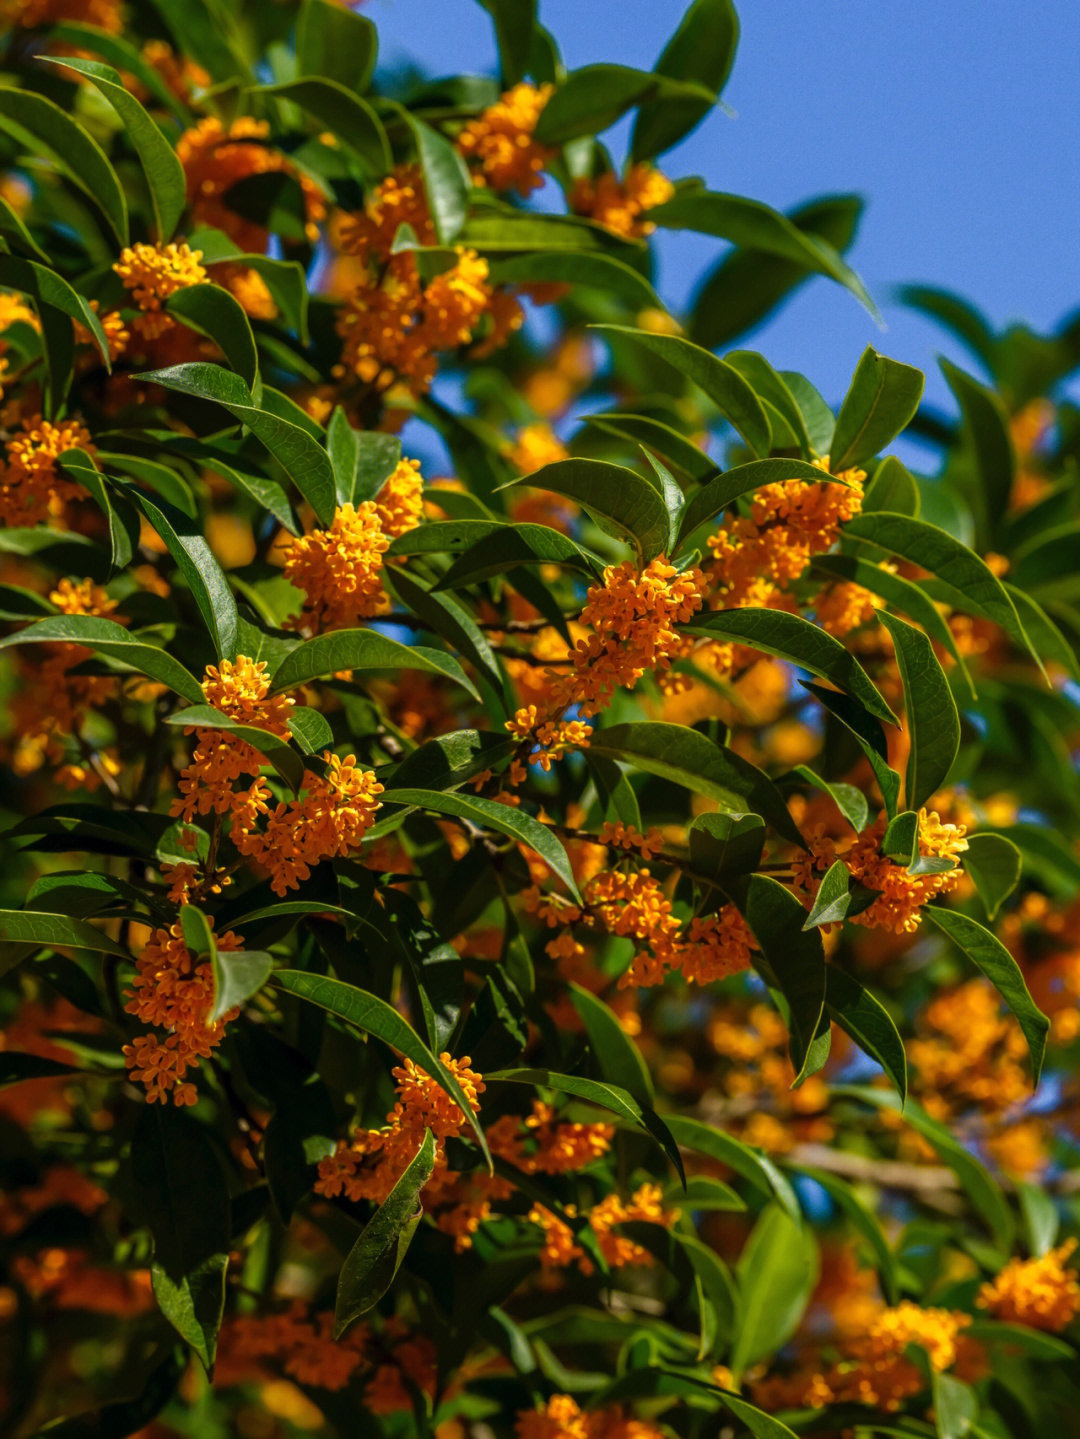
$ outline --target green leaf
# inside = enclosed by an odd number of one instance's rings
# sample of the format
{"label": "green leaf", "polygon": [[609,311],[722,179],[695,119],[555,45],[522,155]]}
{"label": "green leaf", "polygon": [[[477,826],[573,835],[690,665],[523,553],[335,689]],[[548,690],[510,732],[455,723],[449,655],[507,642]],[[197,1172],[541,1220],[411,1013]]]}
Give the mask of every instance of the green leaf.
{"label": "green leaf", "polygon": [[221,730],[258,750],[296,792],[301,788],[304,782],[305,767],[303,757],[277,735],[254,726],[238,723],[212,706],[202,704],[189,707],[167,716],[164,723],[185,728]]}
{"label": "green leaf", "polygon": [[677,1144],[667,1124],[650,1107],[640,1104],[627,1090],[614,1085],[539,1068],[515,1068],[485,1073],[485,1083],[508,1082],[553,1089],[609,1110],[625,1122],[636,1125],[646,1130],[667,1154],[680,1178],[685,1184],[685,1175]]}
{"label": "green leaf", "polygon": [[827,781],[806,765],[797,765],[792,771],[792,775],[797,775],[830,796],[840,812],[854,830],[858,832],[865,828],[869,818],[869,807],[868,802],[862,790],[853,785],[837,781],[833,782]]}
{"label": "green leaf", "polygon": [[167,312],[181,320],[186,325],[209,338],[221,349],[230,368],[236,372],[248,387],[254,389],[259,383],[259,362],[254,337],[249,319],[239,302],[229,291],[215,284],[205,283],[182,288],[169,297],[166,304]]}
{"label": "green leaf", "polygon": [[883,1005],[855,978],[834,965],[826,965],[826,1008],[829,1015],[863,1051],[877,1061],[896,1088],[903,1104],[907,1093],[907,1068],[904,1047],[895,1023]]}
{"label": "green leaf", "polygon": [[885,611],[881,611],[881,620],[892,637],[903,686],[910,746],[905,782],[906,801],[910,808],[917,809],[944,785],[958,753],[960,740],[960,721],[951,688],[928,638],[919,630]]}
{"label": "green leaf", "polygon": [[541,524],[498,524],[479,521],[442,521],[447,526],[486,527],[487,532],[470,545],[453,563],[433,588],[435,592],[462,587],[521,566],[559,564],[583,571],[591,579],[596,576],[597,567],[587,552],[568,536]]}
{"label": "green leaf", "polygon": [[616,257],[598,251],[548,250],[519,255],[492,262],[490,269],[490,280],[497,284],[524,283],[564,283],[603,293],[610,293],[636,310],[649,307],[664,310],[664,305],[647,279],[636,270]]}
{"label": "green leaf", "polygon": [[682,628],[684,633],[725,637],[785,660],[845,690],[872,715],[887,723],[898,724],[898,720],[856,659],[837,639],[800,615],[765,608],[747,607],[697,616]]}
{"label": "green leaf", "polygon": [[1076,1350],[1068,1341],[1053,1335],[1023,1326],[997,1322],[989,1319],[976,1317],[969,1326],[965,1326],[965,1335],[983,1344],[1004,1346],[1005,1350],[1014,1350],[1040,1361],[1064,1361],[1075,1364]]}
{"label": "green leaf", "polygon": [[88,922],[65,914],[42,913],[26,910],[18,911],[0,910],[0,974],[5,972],[26,957],[26,946],[54,948],[59,947],[82,948],[130,959],[129,951]]}
{"label": "green leaf", "polygon": [[963,866],[972,879],[985,909],[988,920],[993,921],[1005,899],[1014,891],[1021,877],[1022,857],[1016,844],[1001,834],[988,832],[970,835],[963,859]]}
{"label": "green leaf", "polygon": [[[787,382],[761,354],[747,350],[734,350],[724,358],[745,377],[762,400],[771,406],[790,430],[804,458],[808,458],[814,451],[802,412]],[[823,473],[820,478],[828,478]]]}
{"label": "green leaf", "polygon": [[891,455],[885,457],[877,466],[863,494],[862,514],[880,510],[917,517],[921,506],[921,497],[917,481],[899,459]]}
{"label": "green leaf", "polygon": [[528,70],[536,19],[536,0],[478,0],[483,8],[491,15],[494,25],[499,55],[502,84],[508,89],[521,81]]}
{"label": "green leaf", "polygon": [[741,1297],[739,1321],[729,1363],[735,1375],[741,1375],[750,1364],[778,1350],[795,1331],[817,1279],[818,1261],[816,1245],[810,1232],[776,1204],[765,1208],[741,1253],[736,1269]]}
{"label": "green leaf", "polygon": [[564,847],[550,828],[520,810],[477,796],[423,789],[395,787],[385,792],[384,804],[404,804],[459,818],[476,827],[494,829],[531,848],[563,882],[573,897],[580,902],[580,897],[569,860]]}
{"label": "green leaf", "polygon": [[40,315],[42,306],[48,306],[84,325],[93,336],[106,367],[109,368],[108,343],[99,318],[86,299],[75,291],[64,279],[49,268],[11,255],[0,255],[0,284],[28,295],[35,301]]}
{"label": "green leaf", "polygon": [[789,459],[764,459],[750,462],[733,468],[714,478],[690,496],[679,529],[679,546],[703,525],[719,519],[722,513],[744,495],[770,484],[796,480],[806,483],[845,483],[804,461]]}
{"label": "green leaf", "polygon": [[76,449],[63,452],[58,458],[58,463],[65,473],[85,488],[105,516],[108,525],[111,559],[113,569],[123,569],[129,564],[139,541],[140,520],[132,505],[125,499],[109,490],[91,455],[84,451]]}
{"label": "green leaf", "polygon": [[600,325],[592,327],[607,333],[628,335],[655,353],[702,390],[740,435],[754,455],[768,456],[772,441],[769,419],[756,393],[736,369],[705,350],[678,336],[656,334],[623,326]]}
{"label": "green leaf", "polygon": [[672,1134],[680,1146],[715,1160],[736,1172],[769,1198],[774,1199],[791,1218],[799,1220],[801,1212],[795,1194],[789,1182],[772,1160],[762,1152],[702,1121],[672,1114],[667,1121]]}
{"label": "green leaf", "polygon": [[412,133],[423,178],[429,210],[438,241],[443,245],[453,244],[461,235],[468,213],[471,178],[463,160],[454,147],[443,135],[400,106],[395,109],[408,125]]}
{"label": "green leaf", "polygon": [[724,876],[745,874],[755,869],[761,860],[765,839],[765,827],[760,817],[753,814],[734,815],[721,812],[695,816],[689,828],[688,839],[692,865],[695,874],[711,880],[718,880]]}
{"label": "green leaf", "polygon": [[73,1076],[82,1072],[72,1065],[45,1058],[38,1055],[11,1049],[0,1050],[0,1087],[43,1078]]}
{"label": "green leaf", "polygon": [[650,416],[614,411],[580,416],[582,422],[637,446],[646,446],[688,477],[705,483],[716,474],[716,466],[706,453],[697,447],[685,434]]}
{"label": "green leaf", "polygon": [[990,619],[1001,626],[1020,646],[1035,655],[1008,592],[982,559],[946,532],[921,520],[888,512],[857,515],[844,526],[844,538],[866,542],[909,561],[934,575],[940,583],[941,597],[954,608]]}
{"label": "green leaf", "polygon": [[887,763],[887,745],[882,724],[866,711],[862,705],[845,694],[801,680],[800,684],[831,712],[854,735],[872,768],[882,794],[886,812],[890,817],[895,815],[901,778]]}
{"label": "green leaf", "polygon": [[221,951],[215,947],[213,958],[214,1002],[206,1022],[212,1026],[218,1022],[231,1010],[242,1006],[263,987],[273,970],[274,960],[270,953],[258,951]]}
{"label": "green leaf", "polygon": [[203,1127],[182,1110],[166,1104],[141,1106],[131,1143],[130,1182],[139,1206],[134,1212],[149,1227],[154,1239],[153,1286],[164,1313],[209,1368],[213,1364],[214,1348],[224,1306],[226,1265],[230,1239],[228,1190],[214,1145]]}
{"label": "green leaf", "polygon": [[854,1186],[830,1173],[800,1164],[797,1172],[821,1186],[848,1218],[854,1228],[868,1243],[873,1253],[876,1267],[886,1301],[895,1305],[899,1300],[900,1279],[898,1266],[878,1219],[869,1207],[861,1201]]}
{"label": "green leaf", "polygon": [[277,693],[295,688],[313,680],[330,677],[343,670],[368,671],[409,669],[436,674],[461,686],[475,698],[479,699],[476,689],[454,657],[441,651],[413,645],[406,645],[371,630],[339,630],[318,636],[298,646],[287,655],[275,673],[271,693]]}
{"label": "green leaf", "polygon": [[[341,145],[355,153],[370,176],[379,178],[392,167],[392,153],[386,132],[374,109],[347,86],[349,82],[318,75],[252,88],[250,93],[288,100],[298,105],[324,129],[330,131]],[[341,14],[341,8],[334,6],[336,13]]]}
{"label": "green leaf", "polygon": [[679,1194],[677,1200],[685,1209],[697,1211],[742,1211],[748,1207],[733,1188],[718,1179],[704,1176],[697,1176],[688,1179],[685,1191]]}
{"label": "green leaf", "polygon": [[958,470],[955,478],[977,518],[981,547],[985,547],[1008,509],[1016,465],[1016,461],[1005,408],[994,391],[981,384],[945,359],[939,359],[942,372],[960,407],[965,444],[973,459],[973,471],[969,477],[966,470]]}
{"label": "green leaf", "polygon": [[143,107],[125,87],[122,76],[110,66],[93,60],[71,58],[55,59],[44,57],[45,61],[79,73],[89,79],[117,113],[138,156],[146,178],[158,240],[164,243],[171,239],[186,204],[186,181],[183,166],[159,127]]}
{"label": "green leaf", "polygon": [[1023,1223],[1025,1244],[1033,1257],[1043,1256],[1055,1244],[1060,1228],[1060,1216],[1055,1198],[1037,1183],[1017,1180],[1017,1191]]}
{"label": "green leaf", "polygon": [[569,498],[582,506],[605,532],[632,542],[643,564],[665,551],[668,542],[669,518],[663,499],[654,485],[626,467],[599,460],[571,458],[544,466],[527,477],[511,482],[515,486],[524,484]]}
{"label": "green leaf", "polygon": [[[693,0],[654,66],[654,72],[679,80],[696,81],[716,98],[727,79],[733,63],[739,34],[738,18],[732,0]],[[641,105],[631,138],[631,156],[634,161],[649,159],[666,151],[694,129],[713,107],[710,100],[683,100],[668,97]]]}
{"label": "green leaf", "polygon": [[808,226],[804,228],[788,217],[757,201],[732,194],[703,191],[688,191],[649,211],[649,221],[667,229],[689,230],[727,240],[740,247],[774,257],[798,267],[798,277],[810,272],[825,275],[851,290],[873,317],[878,315],[877,309],[857,274],[846,264],[836,249]]}
{"label": "green leaf", "polygon": [[841,858],[832,864],[823,877],[809,914],[803,926],[806,930],[842,921],[847,913],[852,901],[850,872]]}
{"label": "green leaf", "polygon": [[569,985],[570,1000],[584,1026],[589,1045],[604,1081],[628,1091],[643,1107],[654,1105],[654,1093],[651,1077],[639,1051],[609,1007],[593,994],[575,983]]}
{"label": "green leaf", "polygon": [[725,746],[716,745],[701,733],[676,724],[647,722],[617,725],[595,730],[590,740],[589,755],[618,760],[681,785],[695,793],[712,798],[735,814],[749,812],[760,815],[778,834],[804,848],[804,842],[779,791],[762,771]]}
{"label": "green leaf", "polygon": [[427,1047],[413,1028],[390,1004],[374,995],[332,978],[291,969],[279,969],[273,973],[273,984],[337,1015],[364,1032],[374,1036],[415,1063],[438,1082],[463,1111],[486,1159],[488,1150],[479,1122],[463,1090],[451,1071]]}
{"label": "green leaf", "polygon": [[404,1257],[423,1212],[420,1206],[420,1192],[430,1177],[434,1166],[435,1142],[431,1129],[426,1129],[419,1150],[368,1222],[347,1257],[339,1275],[336,1295],[333,1337],[339,1340],[353,1322],[371,1309],[389,1289]]}
{"label": "green leaf", "polygon": [[1034,1083],[1038,1084],[1044,1057],[1049,1021],[1033,1000],[1017,962],[1001,942],[978,922],[960,912],[933,905],[923,911],[930,921],[958,946],[994,985],[1017,1020],[1027,1042],[1031,1059]]}
{"label": "green leaf", "polygon": [[80,125],[51,100],[30,90],[1,87],[0,92],[0,128],[8,132],[28,153],[42,155],[90,199],[103,216],[121,247],[129,243],[128,212],[123,189],[115,171],[100,146]]}
{"label": "green leaf", "polygon": [[462,656],[473,664],[500,700],[505,700],[505,712],[509,714],[512,697],[507,694],[497,658],[483,630],[479,627],[469,611],[453,597],[437,591],[424,589],[399,567],[395,567],[386,577],[392,591],[410,611],[451,644]]}
{"label": "green leaf", "polygon": [[1015,1230],[1015,1222],[1010,1207],[1000,1189],[983,1164],[968,1151],[944,1126],[929,1116],[916,1102],[909,1098],[905,1105],[893,1092],[854,1085],[834,1085],[833,1092],[839,1095],[847,1095],[874,1107],[902,1115],[904,1121],[931,1144],[942,1161],[953,1170],[976,1212],[983,1218],[1004,1258],[1011,1252]]}
{"label": "green leaf", "polygon": [[902,431],[917,410],[924,386],[924,376],[920,370],[884,357],[869,346],[863,353],[837,419],[830,454],[830,467],[837,472],[861,465],[876,455]]}
{"label": "green leaf", "polygon": [[62,22],[49,25],[49,41],[65,41],[78,48],[71,53],[96,55],[120,72],[133,75],[164,109],[168,109],[179,125],[186,126],[193,122],[191,112],[172,92],[159,70],[147,61],[140,49],[119,35],[114,35],[95,26],[73,22]]}
{"label": "green leaf", "polygon": [[959,652],[948,624],[930,598],[919,585],[878,565],[853,555],[829,554],[815,557],[810,568],[813,573],[858,584],[887,601],[892,610],[898,610],[910,617],[934,640],[946,648],[956,663],[974,697],[974,690],[966,664]]}
{"label": "green leaf", "polygon": [[163,501],[156,503],[135,487],[125,485],[124,490],[138,505],[165,544],[188,586],[207,628],[218,656],[231,659],[235,656],[238,616],[235,598],[223,571],[197,521]]}
{"label": "green leaf", "polygon": [[935,1424],[939,1439],[962,1439],[971,1432],[973,1424],[979,1413],[979,1401],[974,1391],[969,1385],[949,1374],[941,1372],[931,1364],[929,1368]]}
{"label": "green leaf", "polygon": [[[753,247],[729,251],[706,275],[693,294],[689,327],[690,338],[707,349],[720,349],[765,319],[791,291],[804,284],[819,268],[815,260],[800,261]],[[832,195],[801,206],[784,218],[799,232],[838,256],[853,243],[863,208],[863,200],[857,195]],[[817,426],[808,425],[815,453],[826,454],[833,427],[832,411],[818,397],[815,406],[821,418]],[[790,388],[813,389],[803,377],[783,373]],[[806,416],[806,405],[799,403]]]}
{"label": "green leaf", "polygon": [[297,26],[296,43],[297,69],[302,76],[325,77],[359,94],[368,89],[374,69],[377,53],[377,30],[371,20],[327,0],[304,0]]}
{"label": "green leaf", "polygon": [[790,1047],[797,1083],[804,1077],[813,1042],[823,1014],[826,988],[825,962],[820,931],[802,929],[807,914],[798,899],[774,878],[760,874],[725,879],[722,885],[743,916],[771,974],[766,978],[775,979],[790,1009]]}
{"label": "green leaf", "polygon": [[200,684],[186,668],[163,650],[140,640],[119,624],[107,619],[84,615],[58,615],[37,622],[0,641],[0,649],[23,643],[70,643],[84,646],[123,664],[132,670],[158,680],[193,703],[204,703],[204,698]]}
{"label": "green leaf", "polygon": [[49,256],[38,246],[21,218],[6,198],[0,197],[0,233],[9,243],[13,243],[17,249],[24,249],[35,260],[48,265]]}
{"label": "green leaf", "polygon": [[223,1252],[210,1256],[187,1273],[174,1279],[158,1262],[151,1265],[151,1283],[154,1296],[161,1312],[185,1342],[195,1351],[207,1372],[212,1371],[216,1352],[217,1335],[223,1316],[229,1255]]}
{"label": "green leaf", "polygon": [[675,80],[662,74],[642,71],[618,64],[600,63],[585,66],[568,74],[545,105],[534,132],[536,141],[545,145],[559,145],[583,135],[593,135],[604,131],[635,105],[650,100],[665,105],[678,101],[690,101],[709,107],[715,98],[706,86],[692,81]]}
{"label": "green leaf", "polygon": [[401,443],[398,437],[378,432],[356,430],[350,425],[343,409],[336,406],[327,430],[327,448],[334,472],[336,495],[339,506],[348,503],[358,506],[363,500],[374,499],[401,459]]}
{"label": "green leaf", "polygon": [[770,1416],[736,1395],[717,1389],[718,1397],[728,1410],[748,1429],[755,1439],[796,1439],[794,1431],[777,1419]]}
{"label": "green leaf", "polygon": [[301,427],[256,406],[250,392],[242,379],[219,366],[202,362],[175,365],[164,370],[144,372],[136,377],[174,391],[219,404],[248,428],[273,456],[299,491],[311,504],[320,523],[328,526],[332,521],[335,507],[333,471],[326,450]]}

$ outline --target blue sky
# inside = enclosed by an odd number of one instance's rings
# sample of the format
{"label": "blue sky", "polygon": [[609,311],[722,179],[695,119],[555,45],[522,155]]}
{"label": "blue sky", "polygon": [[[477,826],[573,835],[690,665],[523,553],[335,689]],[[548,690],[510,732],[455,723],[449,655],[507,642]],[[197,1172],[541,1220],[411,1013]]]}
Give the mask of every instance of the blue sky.
{"label": "blue sky", "polygon": [[[662,162],[671,175],[701,174],[712,188],[747,195],[783,209],[823,192],[858,191],[868,204],[851,258],[883,310],[887,326],[883,333],[848,293],[824,280],[814,281],[749,341],[779,368],[802,369],[835,404],[866,344],[928,371],[928,397],[944,406],[950,402],[934,361],[940,352],[966,364],[966,356],[935,327],[890,301],[890,288],[905,281],[930,282],[961,291],[999,325],[1019,319],[1045,329],[1080,302],[1080,102],[1076,86],[1080,53],[1080,6],[1071,0],[777,0],[747,0],[739,7],[743,35],[724,98],[737,117],[716,113]],[[410,57],[433,73],[491,70],[496,57],[489,19],[475,0],[370,0],[364,8],[380,28],[383,62],[393,65]],[[683,10],[683,0],[540,0],[540,18],[557,36],[570,68],[603,59],[649,69]],[[660,235],[659,289],[677,307],[719,251],[718,242],[684,235]]]}

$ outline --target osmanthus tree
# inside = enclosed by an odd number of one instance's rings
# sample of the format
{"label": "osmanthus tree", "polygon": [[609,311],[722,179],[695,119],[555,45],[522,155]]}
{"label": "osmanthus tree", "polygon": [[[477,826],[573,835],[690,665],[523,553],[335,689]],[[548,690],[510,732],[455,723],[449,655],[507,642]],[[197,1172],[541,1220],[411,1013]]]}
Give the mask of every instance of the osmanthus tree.
{"label": "osmanthus tree", "polygon": [[[979,373],[945,367],[960,419],[921,409],[922,374],[868,347],[835,414],[808,379],[737,343],[797,285],[822,275],[873,307],[843,257],[860,213],[852,196],[816,200],[790,215],[662,173],[657,161],[712,110],[733,61],[739,24],[728,0],[694,0],[649,73],[610,63],[568,72],[529,0],[483,0],[499,42],[500,76],[377,75],[375,25],[329,0],[6,0],[0,99],[0,540],[7,710],[2,1013],[2,1429],[9,1435],[435,1435],[443,1439],[701,1439],[713,1435],[1061,1436],[1080,1407],[1075,1246],[1080,970],[1079,410],[1062,396],[1080,357],[1080,326],[997,334],[961,299],[921,286],[906,296],[959,334]],[[672,315],[653,289],[650,233],[680,228],[712,235],[723,248],[686,314]],[[905,429],[929,457],[924,478],[888,452]],[[629,154],[614,158],[596,137],[630,113]]]}

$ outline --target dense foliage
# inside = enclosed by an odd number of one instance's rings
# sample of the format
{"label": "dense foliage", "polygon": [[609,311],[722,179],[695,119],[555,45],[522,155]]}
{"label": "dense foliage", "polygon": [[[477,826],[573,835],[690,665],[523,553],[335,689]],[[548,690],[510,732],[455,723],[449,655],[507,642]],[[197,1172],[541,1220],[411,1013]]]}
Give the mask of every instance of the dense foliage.
{"label": "dense foliage", "polygon": [[[0,100],[0,603],[7,724],[0,1059],[2,1430],[10,1435],[426,1435],[446,1439],[700,1439],[720,1435],[1061,1436],[1080,1409],[1077,1154],[1080,969],[1080,579],[1080,414],[1062,388],[1080,360],[1080,326],[997,334],[960,298],[924,287],[905,295],[967,345],[977,375],[944,365],[959,418],[922,406],[922,373],[868,347],[835,414],[806,378],[737,343],[801,283],[837,283],[874,308],[843,256],[860,216],[854,196],[819,198],[790,215],[665,174],[657,160],[711,113],[733,61],[739,24],[728,0],[694,0],[651,73],[607,63],[568,73],[530,0],[482,0],[499,40],[500,77],[376,73],[376,27],[330,0],[4,0]],[[719,252],[686,314],[672,315],[652,286],[651,232],[713,235]],[[625,158],[595,139],[632,114]]]}

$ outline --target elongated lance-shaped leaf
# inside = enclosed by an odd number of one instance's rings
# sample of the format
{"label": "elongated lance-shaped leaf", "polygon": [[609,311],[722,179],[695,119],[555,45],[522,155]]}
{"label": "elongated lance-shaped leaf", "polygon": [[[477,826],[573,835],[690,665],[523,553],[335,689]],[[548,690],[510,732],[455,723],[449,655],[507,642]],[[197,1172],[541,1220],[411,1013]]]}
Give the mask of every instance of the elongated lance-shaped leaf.
{"label": "elongated lance-shaped leaf", "polygon": [[374,1036],[415,1063],[439,1083],[462,1110],[486,1159],[491,1161],[483,1131],[468,1099],[454,1075],[441,1060],[432,1053],[409,1023],[387,1002],[368,992],[330,977],[291,969],[278,969],[273,976],[274,985],[322,1007],[363,1031]]}
{"label": "elongated lance-shaped leaf", "polygon": [[902,1103],[907,1099],[907,1066],[903,1043],[894,1021],[883,1005],[856,979],[834,965],[826,965],[826,1008],[829,1015],[865,1053],[878,1062],[895,1086]]}
{"label": "elongated lance-shaped leaf", "polygon": [[151,116],[126,88],[120,74],[110,66],[93,60],[77,58],[52,59],[44,56],[45,62],[73,70],[89,79],[117,113],[139,158],[147,182],[158,238],[162,243],[171,239],[186,203],[186,181],[183,167],[175,151]]}
{"label": "elongated lance-shaped leaf", "polygon": [[192,703],[204,703],[203,691],[196,678],[177,660],[158,647],[145,642],[114,621],[89,615],[56,615],[39,621],[0,641],[0,649],[27,643],[68,643],[81,645],[161,682]]}
{"label": "elongated lance-shaped leaf", "polygon": [[259,359],[250,322],[244,309],[229,291],[218,285],[209,283],[186,286],[170,296],[166,304],[167,312],[212,340],[222,351],[228,364],[254,392],[259,384]]}
{"label": "elongated lance-shaped leaf", "polygon": [[837,472],[863,464],[877,454],[904,428],[917,410],[925,383],[922,371],[887,358],[869,347],[863,353],[837,419],[830,454],[830,466]]}
{"label": "elongated lance-shaped leaf", "polygon": [[341,630],[316,637],[300,645],[289,653],[275,672],[272,693],[293,689],[312,680],[330,677],[344,670],[362,671],[413,669],[435,674],[459,684],[478,700],[479,695],[458,661],[449,654],[430,648],[403,644],[371,630]]}
{"label": "elongated lance-shaped leaf", "polygon": [[960,748],[960,724],[956,704],[946,676],[928,638],[919,630],[883,610],[880,617],[893,639],[897,662],[903,683],[910,747],[905,779],[905,800],[911,809],[917,809],[945,783]]}
{"label": "elongated lance-shaped leaf", "polygon": [[679,527],[679,546],[705,524],[716,520],[741,497],[767,485],[796,480],[806,483],[847,483],[803,460],[774,458],[754,461],[735,467],[711,479],[689,497]]}
{"label": "elongated lance-shaped leaf", "polygon": [[311,504],[321,524],[330,525],[335,511],[334,476],[327,452],[307,430],[257,405],[243,379],[220,366],[201,362],[192,362],[157,371],[142,372],[138,378],[199,399],[219,404],[250,430],[272,455],[298,490]]}
{"label": "elongated lance-shaped leaf", "polygon": [[570,458],[547,465],[513,484],[524,484],[564,496],[581,505],[605,531],[632,543],[644,563],[667,549],[669,526],[668,513],[662,496],[654,485],[626,467],[599,460]]}
{"label": "elongated lance-shaped leaf", "polygon": [[13,911],[0,911],[0,975],[21,962],[35,948],[73,947],[129,958],[127,949],[87,921],[64,914],[44,913],[29,910]]}
{"label": "elongated lance-shaped leaf", "polygon": [[434,1168],[435,1142],[431,1129],[425,1129],[423,1139],[417,1152],[367,1224],[348,1255],[338,1277],[334,1319],[334,1338],[339,1339],[354,1321],[370,1310],[388,1290],[404,1257],[423,1212],[420,1206],[420,1194]]}

